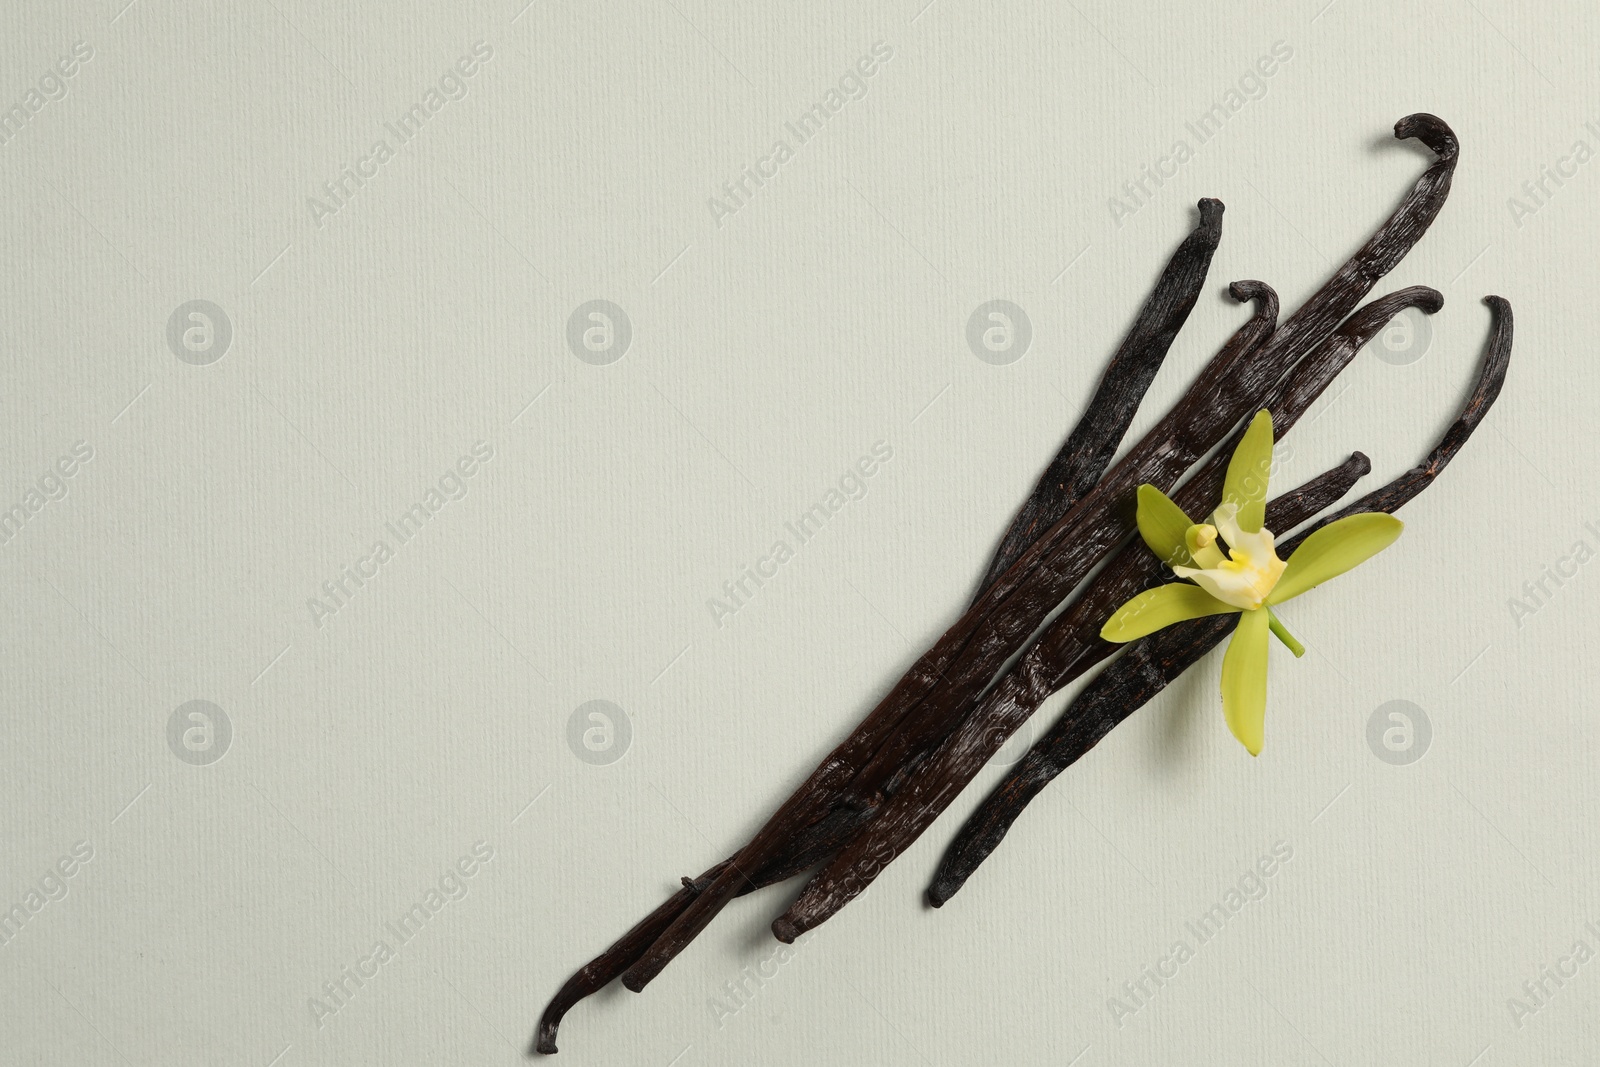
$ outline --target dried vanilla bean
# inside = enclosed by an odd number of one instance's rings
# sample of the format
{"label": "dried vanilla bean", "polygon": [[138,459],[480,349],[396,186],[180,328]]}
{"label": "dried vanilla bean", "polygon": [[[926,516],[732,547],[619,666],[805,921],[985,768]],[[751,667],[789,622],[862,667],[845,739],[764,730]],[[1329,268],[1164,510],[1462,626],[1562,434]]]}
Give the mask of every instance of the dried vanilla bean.
{"label": "dried vanilla bean", "polygon": [[[820,898],[810,885],[798,901],[773,926],[775,937],[787,943],[826,919],[861,891],[929,826],[1019,725],[1066,682],[1057,680],[1063,674],[1077,675],[1115,649],[1112,645],[1092,656],[1079,656],[1069,672],[1054,670],[1048,655],[1034,654],[1050,648],[1048,633],[984,700],[981,707],[934,756],[943,763],[931,789],[927,778],[917,777],[868,826],[866,821],[825,870],[840,882],[842,891],[830,893],[827,881],[813,883],[829,895]],[[1269,520],[1281,529],[1292,529],[1339,499],[1371,468],[1366,456],[1357,452],[1343,463],[1268,504]],[[1138,578],[1128,583],[1132,589],[1140,588]],[[1153,577],[1158,569],[1152,566],[1147,574]],[[901,797],[908,798],[902,809],[899,803]],[[1145,548],[1144,558],[1155,560]]]}
{"label": "dried vanilla bean", "polygon": [[[1073,493],[1086,492],[1102,474],[1181,323],[1188,314],[1220,236],[1221,202],[1209,199],[1199,201],[1200,222],[1170,259],[1154,292],[1141,309],[1137,321],[1105,375],[1091,405],[1046,475]],[[710,882],[731,869],[732,856],[691,881],[566,981],[542,1013],[534,1046],[539,1053],[554,1054],[559,1023],[570,1008],[623,973]],[[795,833],[785,847],[747,877],[739,876],[734,893],[740,894],[793,877],[827,859],[871,818],[872,808],[841,801]],[[1226,374],[1261,345],[1276,327],[1279,305],[1276,293],[1261,281],[1238,281],[1228,289],[1235,300],[1256,303],[1256,311],[1228,340],[1208,367],[1208,374]],[[1037,526],[1037,518],[1072,503],[1057,492],[1043,493],[1038,486],[1012,523],[1011,532]],[[1095,410],[1104,402],[1115,406],[1118,416],[1109,419]]]}
{"label": "dried vanilla bean", "polygon": [[[874,755],[936,685],[941,690],[938,709],[922,709],[917,716],[925,729],[937,729],[938,715],[956,712],[972,697],[975,674],[971,669],[957,682],[943,675],[1001,602],[1010,610],[1008,635],[982,644],[991,664],[979,687],[1009,655],[1001,642],[1016,643],[1027,635],[1093,563],[1132,527],[1116,494],[1126,482],[1128,490],[1152,472],[1172,467],[1174,477],[1219,440],[1283,372],[1260,357],[1273,341],[1252,348],[1248,324],[1212,363],[1227,361],[1232,373],[1203,375],[1168,416],[986,592],[789,798],[701,895],[693,899],[653,947],[621,976],[624,986],[637,992],[692,940],[738,889],[744,872],[756,870],[785,849],[790,838],[827,814],[837,803],[874,805],[882,799],[880,787],[850,788],[864,767],[868,782],[887,782],[896,768],[874,765]],[[1040,549],[1046,541],[1069,552],[1078,577],[1039,562],[1049,554]],[[1269,288],[1259,283],[1236,283],[1232,291],[1243,298],[1277,301]]]}
{"label": "dried vanilla bean", "polygon": [[[939,907],[959,890],[977,867],[995,850],[1024,808],[1049,782],[1098,743],[1111,729],[1135,711],[1224,638],[1237,623],[1237,614],[1194,620],[1164,630],[1138,642],[1094,680],[966,821],[948,848],[928,892],[929,902]],[[1513,343],[1513,314],[1503,297],[1485,297],[1493,318],[1491,332],[1478,381],[1460,414],[1425,461],[1393,481],[1322,520],[1283,546],[1285,558],[1314,530],[1340,518],[1364,512],[1394,512],[1429,486],[1462,448],[1492,406],[1504,383]]]}
{"label": "dried vanilla bean", "polygon": [[[1281,439],[1357,353],[1397,313],[1412,306],[1433,315],[1442,307],[1442,296],[1426,286],[1412,286],[1373,301],[1355,312],[1311,355],[1300,361],[1259,403],[1273,412],[1277,436]],[[1099,641],[1098,629],[1111,610],[1139,590],[1121,570],[1117,559],[1129,551],[1127,545],[1053,625],[1050,632],[1058,643],[1050,652],[1069,669],[1075,656],[1099,648],[1103,657],[1115,647]],[[896,734],[860,776],[876,784],[891,767],[902,781],[915,765],[921,773],[929,773],[911,762],[932,737],[937,744],[965,725],[966,719],[955,710],[941,719],[925,719]],[[1240,427],[1226,445],[1196,469],[1174,495],[1179,505],[1203,514],[1219,497],[1228,459],[1244,429]],[[1095,661],[1089,660],[1055,684],[1057,689]],[[988,732],[1001,727],[990,723],[977,729]],[[1073,634],[1079,639],[1075,647],[1067,642]],[[1240,287],[1261,285],[1257,283],[1236,283]],[[866,795],[857,782],[856,795]],[[1006,737],[1019,722],[1004,730]]]}
{"label": "dried vanilla bean", "polygon": [[[1002,663],[1076,580],[1067,580],[1075,569],[1081,576],[1085,552],[1068,552],[1083,532],[1084,519],[1062,518],[995,585],[810,777],[756,836],[729,861],[715,867],[682,894],[688,899],[664,906],[608,951],[574,976],[553,1001],[541,1025],[540,1046],[553,1048],[554,1026],[563,1011],[587,992],[582,989],[636,954],[636,944],[655,938],[623,980],[630,989],[641,987],[705,925],[731,894],[742,891],[798,854],[794,845],[809,833],[820,840],[829,836],[819,828],[849,820],[852,806],[870,808],[883,800],[868,774],[860,791],[854,784],[875,753],[895,738],[903,725],[937,718],[952,726],[951,716],[970,703],[972,680],[985,662]],[[1265,380],[1254,384],[1258,394],[1296,362],[1403,255],[1433,220],[1447,192],[1457,152],[1454,137],[1443,123],[1428,115],[1415,115],[1396,124],[1397,137],[1419,137],[1439,156],[1384,226],[1266,346],[1273,358],[1256,362]],[[958,664],[967,673],[944,702],[947,673]],[[1119,539],[1111,535],[1086,552],[1089,566]],[[921,700],[937,686],[939,704],[918,707]],[[1131,530],[1130,518],[1090,525],[1118,527]],[[1222,434],[1250,408],[1248,402],[1220,429]],[[970,647],[975,662],[956,663]],[[1193,459],[1177,465],[1174,477]],[[991,624],[990,614],[1005,616]]]}
{"label": "dried vanilla bean", "polygon": [[[1098,639],[1098,629],[1113,608],[1138,591],[1121,582],[1115,558],[1073,605],[1064,610],[1007,676],[1021,683],[993,690],[1006,698],[985,700],[960,718],[956,729],[948,730],[935,755],[918,762],[869,826],[848,843],[815,877],[789,909],[773,923],[773,935],[786,942],[826,920],[866,888],[883,868],[914,842],[982,768],[999,745],[1026,720],[1044,699],[1112,650]],[[1263,405],[1271,411],[1280,440],[1365,344],[1404,308],[1417,307],[1431,314],[1442,306],[1442,296],[1430,288],[1415,285],[1375,300],[1356,311],[1333,334],[1277,383]],[[1225,448],[1205,462],[1178,496],[1200,514],[1218,499],[1230,449]],[[915,743],[917,728],[908,726],[874,761],[903,761],[898,748]]]}
{"label": "dried vanilla bean", "polygon": [[[1065,510],[1079,495],[1093,486],[1103,472],[1178,329],[1190,311],[1220,237],[1222,202],[1207,198],[1199,201],[1200,222],[1172,256],[1102,380],[1094,399],[1046,475],[1015,518],[1005,543],[1013,543],[1017,530],[1037,529],[1040,517]],[[623,973],[710,882],[731,869],[732,856],[692,880],[637,925],[569,978],[542,1013],[534,1048],[553,1055],[559,1023],[570,1008]],[[743,893],[795,876],[827,859],[871,818],[871,810],[859,804],[840,803],[795,832],[789,843],[748,877],[739,876],[734,893]],[[1276,326],[1279,305],[1276,293],[1262,282],[1239,281],[1228,289],[1236,301],[1256,303],[1256,312],[1231,337],[1208,366],[1208,373],[1230,373],[1239,361],[1259,348]],[[1108,404],[1116,411],[1112,418],[1099,409]]]}
{"label": "dried vanilla bean", "polygon": [[[1022,506],[1003,537],[979,586],[979,596],[1047,529],[1098,482],[1112,458],[1145,393],[1196,302],[1221,235],[1222,202],[1204,198],[1199,201],[1200,223],[1175,251],[1108,366],[1083,415]],[[1263,341],[1275,324],[1275,310],[1272,321],[1257,330]]]}

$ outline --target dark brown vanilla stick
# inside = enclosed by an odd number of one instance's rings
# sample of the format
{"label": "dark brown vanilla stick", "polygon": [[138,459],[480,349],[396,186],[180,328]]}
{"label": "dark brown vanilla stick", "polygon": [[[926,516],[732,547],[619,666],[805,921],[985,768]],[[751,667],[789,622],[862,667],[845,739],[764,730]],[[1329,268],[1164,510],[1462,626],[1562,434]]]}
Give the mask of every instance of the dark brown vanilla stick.
{"label": "dark brown vanilla stick", "polygon": [[[1424,286],[1412,286],[1368,303],[1348,318],[1314,353],[1302,360],[1258,402],[1273,413],[1276,437],[1282,438],[1361,349],[1399,312],[1413,306],[1433,315],[1443,305],[1439,292]],[[1073,654],[1101,647],[1104,655],[1114,649],[1098,641],[1098,630],[1111,610],[1139,591],[1113,579],[1119,574],[1114,561],[1052,626],[1053,631],[1069,631],[1080,637]],[[875,783],[893,768],[903,778],[913,765],[906,762],[930,742],[939,743],[967,725],[965,719],[955,713],[943,720],[923,719],[898,732],[877,754],[862,775]],[[1176,496],[1179,505],[1204,515],[1219,501],[1227,463],[1245,428],[1241,426],[1224,446],[1192,473]],[[1091,659],[1055,685],[1058,689],[1094,663]],[[981,723],[973,728],[983,733],[1005,728],[1003,723]],[[917,774],[939,773],[934,769],[915,765]],[[1059,650],[1063,663],[1072,666],[1065,649]],[[1154,484],[1169,489],[1171,482],[1164,478]],[[1126,510],[1133,510],[1131,489]],[[1168,458],[1175,459],[1184,454],[1176,451]],[[858,782],[855,794],[865,795]]]}
{"label": "dark brown vanilla stick", "polygon": [[[575,973],[552,1000],[541,1019],[534,1049],[548,1055],[556,1052],[555,1037],[562,1018],[575,1003],[604,987],[647,947],[700,890],[727,867],[726,860],[695,879],[684,879],[684,887],[616,942],[602,955]],[[1371,468],[1365,456],[1357,452],[1349,460],[1268,503],[1268,521],[1284,529],[1293,528],[1341,498]],[[822,861],[853,837],[871,817],[871,811],[841,809],[830,819],[812,828],[808,846],[776,865],[757,873],[742,889],[748,891],[788,879]],[[1151,575],[1158,573],[1153,557],[1146,549],[1142,558],[1152,561]]]}
{"label": "dark brown vanilla stick", "polygon": [[[596,992],[625,971],[709,883],[729,869],[732,857],[716,865],[694,879],[603,952],[570,977],[549,1004],[541,1018],[534,1048],[547,1055],[556,1052],[555,1038],[562,1018],[575,1003]],[[740,894],[793,877],[827,859],[870,819],[875,808],[858,803],[835,803],[824,815],[793,835],[784,848],[734,890]],[[1256,312],[1237,330],[1210,363],[1205,373],[1210,376],[1229,375],[1271,335],[1277,320],[1279,301],[1271,287],[1259,281],[1246,280],[1233,283],[1228,290],[1235,300],[1256,302]],[[1186,272],[1193,268],[1192,256],[1180,250],[1164,273],[1161,289],[1169,289],[1168,277],[1175,268]],[[1115,441],[1103,448],[1074,450],[1078,456],[1111,455]],[[1127,425],[1112,426],[1101,420],[1101,433],[1120,437]],[[1216,216],[1201,202],[1202,229],[1208,215]],[[1150,300],[1140,318],[1149,318]]]}
{"label": "dark brown vanilla stick", "polygon": [[[1095,602],[1110,602],[1104,609],[1091,609],[1093,633],[1083,634],[1079,624],[1070,620],[1058,630],[1053,625],[983,701],[984,712],[968,720],[991,724],[989,731],[973,733],[967,725],[952,738],[956,753],[976,756],[978,764],[985,763],[1013,732],[1012,722],[1023,722],[1052,694],[1119,647],[1098,639],[1098,628],[1113,609],[1143,589],[1162,582],[1163,566],[1141,541],[1123,548],[1094,583]],[[1266,518],[1269,529],[1292,530],[1341,498],[1371,469],[1369,459],[1358,451],[1340,465],[1267,503]],[[862,871],[880,870],[899,853],[878,845],[866,852]],[[957,785],[949,779],[950,798],[933,798],[926,811],[930,824],[971,776]],[[803,930],[787,928],[786,918],[773,925],[780,940],[791,940]],[[871,812],[863,812],[857,821],[864,828]],[[1069,614],[1085,605],[1087,598],[1075,602]],[[950,750],[942,747],[939,754],[949,759]],[[913,833],[900,850],[916,838]]]}
{"label": "dark brown vanilla stick", "polygon": [[[985,698],[980,709],[934,754],[941,772],[931,778],[916,775],[873,820],[861,819],[862,826],[791,908],[772,925],[775,937],[787,943],[819,924],[859,894],[934,821],[1019,726],[1053,693],[1116,649],[1095,637],[1095,646],[1063,666],[1051,654],[1057,647],[1048,632]],[[1358,451],[1343,463],[1268,504],[1267,524],[1286,530],[1293,528],[1341,498],[1371,468],[1367,457]],[[1129,568],[1115,582],[1129,589],[1128,597],[1159,580],[1159,562],[1141,543],[1137,546],[1152,566]]]}
{"label": "dark brown vanilla stick", "polygon": [[[623,974],[624,985],[636,991],[706,925],[721,905],[706,906],[706,899],[720,893],[724,899],[738,893],[749,872],[764,867],[788,848],[791,840],[841,806],[870,808],[881,802],[883,786],[898,768],[877,766],[865,778],[858,773],[914,706],[918,697],[940,679],[914,668],[884,700],[785,803],[741,853],[734,855],[701,896],[691,901],[648,956]],[[1229,339],[1182,401],[1118,467],[1121,480],[1136,482],[1140,472],[1155,462],[1179,473],[1231,428],[1256,394],[1270,385],[1279,372],[1264,365],[1259,355],[1277,320],[1277,294],[1264,283],[1248,280],[1232,283],[1229,292],[1236,300],[1257,302],[1258,312]],[[965,621],[976,623],[979,609],[972,608]],[[1103,515],[1112,510],[1100,503],[1092,514]],[[925,664],[942,646],[924,656]],[[1106,495],[1102,484],[1092,494]]]}
{"label": "dark brown vanilla stick", "polygon": [[[1227,401],[1191,413],[1189,424],[1175,428],[1166,420],[1107,475],[1100,485],[1044,534],[907,673],[849,737],[833,751],[704,890],[688,904],[644,955],[623,974],[623,985],[638,992],[703,929],[752,872],[782,851],[794,834],[825,814],[886,738],[892,739],[908,716],[934,722],[960,713],[1094,564],[1132,530],[1133,520],[1126,496],[1140,480],[1167,485],[1253,408],[1257,396],[1319,342],[1423,234],[1447,195],[1458,149],[1453,133],[1440,119],[1419,113],[1397,122],[1396,136],[1419,138],[1439,155],[1388,221],[1251,359],[1258,377],[1244,372],[1193,388],[1179,407],[1185,409],[1196,394],[1221,389]],[[1210,429],[1219,417],[1223,425],[1191,455],[1173,446],[1175,430]],[[937,687],[939,697],[930,709],[918,706]],[[857,797],[854,802],[876,803],[877,796]],[[970,645],[976,654],[961,659]]]}
{"label": "dark brown vanilla stick", "polygon": [[[1227,429],[1222,420],[1240,404],[1239,390],[1259,388],[1261,365],[1256,358],[1270,331],[1278,309],[1277,293],[1261,281],[1244,280],[1233,283],[1228,291],[1237,300],[1256,300],[1258,313],[1241,327],[1206,367],[1184,398],[1094,492],[1104,500],[1093,514],[1114,519],[1123,508],[1107,486],[1126,486],[1142,468],[1165,486]],[[920,760],[959,725],[964,708],[941,694],[942,715],[917,717],[888,738],[847,788],[841,791],[836,804],[875,809]],[[981,673],[981,666],[963,675],[961,671],[974,653],[970,651],[950,669],[948,677],[962,680],[968,691]]]}
{"label": "dark brown vanilla stick", "polygon": [[[947,852],[928,896],[936,907],[950,898],[1001,841],[1024,807],[1056,776],[1225,637],[1236,623],[1236,615],[1190,621],[1138,642],[1084,692],[967,821]],[[1426,460],[1389,484],[1317,524],[1365,511],[1394,511],[1424,490],[1459,452],[1499,395],[1507,371],[1513,336],[1513,318],[1509,305],[1500,297],[1488,297],[1494,325],[1478,383],[1459,416]],[[1353,459],[1268,505],[1268,523],[1289,530],[1344,492],[1339,486],[1365,470],[1364,457]],[[553,1054],[556,1027],[569,1006],[608,983],[621,967],[602,956],[573,976],[551,1004],[540,1024],[538,1051]],[[608,950],[629,959],[657,936],[669,920],[706,882],[725,867],[723,863],[690,884]],[[1283,546],[1286,555],[1303,540],[1303,534]],[[1155,573],[1156,559],[1145,550],[1142,555]]]}
{"label": "dark brown vanilla stick", "polygon": [[[1002,697],[984,701],[959,718],[956,728],[948,730],[933,756],[916,762],[905,783],[896,789],[872,823],[838,853],[773,925],[774,936],[786,942],[829,918],[863,891],[888,863],[912,844],[976,775],[1004,740],[1020,727],[1045,698],[1112,651],[1112,646],[1098,640],[1098,630],[1113,609],[1140,590],[1114,558],[1085,592],[1057,618],[1007,676],[1015,681],[994,691]],[[1378,299],[1362,307],[1276,385],[1263,405],[1273,413],[1275,434],[1281,439],[1360,349],[1401,310],[1414,306],[1432,314],[1442,305],[1442,297],[1432,289],[1416,285]],[[1225,447],[1198,469],[1178,495],[1181,505],[1204,515],[1217,503],[1231,449]],[[922,722],[904,728],[873,762],[901,760],[902,749],[915,745]]]}
{"label": "dark brown vanilla stick", "polygon": [[1416,183],[1386,223],[1275,333],[1272,343],[1276,347],[1305,351],[1324,337],[1382,277],[1391,271],[1424,234],[1447,199],[1459,153],[1459,144],[1451,128],[1435,115],[1417,112],[1398,121],[1393,129],[1397,139],[1418,139],[1438,157]]}
{"label": "dark brown vanilla stick", "polygon": [[[557,1053],[556,1037],[563,1017],[575,1004],[605,987],[642,955],[697,894],[728,867],[730,861],[724,860],[694,879],[683,878],[683,887],[594,959],[574,973],[551,1000],[540,1017],[533,1050],[546,1055]],[[740,886],[740,894],[792,878],[827,858],[855,833],[865,816],[862,812],[841,811],[813,827],[809,839],[763,868]]]}
{"label": "dark brown vanilla stick", "polygon": [[[622,974],[709,883],[731,867],[732,856],[691,881],[571,977],[543,1010],[534,1047],[540,1054],[555,1052],[555,1034],[566,1011]],[[873,809],[855,802],[833,807],[791,837],[784,847],[733,891],[745,893],[804,872],[833,854],[871,818]],[[1115,423],[1096,418],[1101,446],[1075,428],[1075,466],[1066,472],[1069,485],[1083,486],[1089,464],[1099,464],[1093,475],[1098,479],[1133,413],[1130,389],[1145,390],[1160,358],[1150,347],[1140,347],[1150,365],[1125,361],[1116,387],[1119,403],[1126,406],[1126,416]],[[1230,374],[1271,336],[1278,319],[1278,296],[1267,283],[1245,281],[1229,285],[1229,293],[1240,302],[1253,301],[1257,309],[1222,347],[1206,369],[1206,374]],[[1138,318],[1176,325],[1166,310],[1152,310],[1152,304],[1165,304],[1192,283],[1198,250],[1209,260],[1216,241],[1210,231],[1218,223],[1221,203],[1205,199],[1200,205],[1200,225],[1171,259],[1158,286]],[[1095,401],[1100,401],[1112,377],[1108,370]],[[1174,271],[1181,275],[1183,286],[1173,286]]]}
{"label": "dark brown vanilla stick", "polygon": [[[1085,413],[1040,478],[1003,537],[979,586],[979,596],[1048,528],[1061,518],[1079,498],[1091,490],[1107,468],[1141,401],[1177,335],[1195,305],[1221,234],[1222,202],[1204,198],[1199,201],[1200,223],[1176,250],[1107,367]],[[1259,339],[1264,339],[1275,323],[1276,311]]]}
{"label": "dark brown vanilla stick", "polygon": [[[1266,513],[1268,521],[1282,529],[1292,529],[1343,497],[1358,479],[1370,471],[1370,461],[1358,451],[1340,465],[1327,471],[1301,486],[1269,502]],[[1023,715],[1023,719],[1064,683],[1041,681],[1048,669],[1035,654],[1047,647],[1047,638],[1035,645],[1018,669],[1011,671],[985,702],[986,706],[1002,701],[1025,703],[1017,688],[1019,684],[1033,684],[1032,703]],[[1160,563],[1145,549],[1142,556],[1152,564],[1124,575],[1130,597],[1138,589],[1159,579]],[[862,872],[874,873],[895,856],[879,847],[865,856]],[[1009,735],[1009,731],[991,737],[988,744],[978,743],[986,762]],[[801,931],[779,931],[780,939],[790,940]],[[871,812],[858,816],[858,824],[864,827]],[[1109,652],[1115,647],[1100,641]],[[1091,659],[1097,662],[1103,656],[1095,655]]]}
{"label": "dark brown vanilla stick", "polygon": [[[966,821],[950,845],[928,891],[929,902],[938,907],[956,893],[976,869],[997,847],[1026,805],[1060,773],[1085,754],[1111,730],[1223,639],[1237,622],[1236,614],[1184,622],[1136,643],[1092,683]],[[1394,512],[1429,486],[1462,448],[1492,406],[1504,383],[1513,343],[1513,315],[1508,302],[1494,295],[1485,299],[1494,321],[1477,383],[1460,414],[1426,460],[1397,479],[1316,524],[1315,530],[1336,519],[1363,512]],[[1288,556],[1311,530],[1285,544],[1282,554]]]}
{"label": "dark brown vanilla stick", "polygon": [[[685,879],[684,887],[610,946],[607,950],[574,973],[563,985],[546,1007],[540,1019],[533,1048],[540,1054],[550,1055],[557,1053],[556,1038],[561,1019],[573,1005],[603,988],[652,943],[698,892],[697,883]],[[711,869],[703,879],[719,875],[726,865],[726,861]]]}

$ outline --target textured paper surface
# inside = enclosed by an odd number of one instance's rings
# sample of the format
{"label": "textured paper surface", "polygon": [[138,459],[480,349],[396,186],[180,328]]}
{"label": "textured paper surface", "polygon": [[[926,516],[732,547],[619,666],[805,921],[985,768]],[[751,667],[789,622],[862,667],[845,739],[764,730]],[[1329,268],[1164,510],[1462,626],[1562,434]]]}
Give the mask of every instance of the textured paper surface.
{"label": "textured paper surface", "polygon": [[[1378,291],[1427,282],[1447,296],[1441,314],[1361,355],[1280,451],[1279,486],[1299,482],[1359,447],[1375,460],[1369,487],[1418,461],[1451,418],[1480,360],[1491,292],[1516,306],[1517,343],[1506,394],[1453,468],[1411,507],[1399,545],[1286,614],[1309,655],[1274,654],[1266,750],[1252,761],[1223,728],[1213,655],[1043,794],[958,898],[932,913],[920,895],[951,833],[1001,771],[995,766],[859,901],[781,960],[766,929],[797,887],[741,898],[641,996],[611,989],[573,1010],[560,1033],[563,1064],[1570,1064],[1592,1060],[1600,982],[1593,671],[1600,520],[1593,449],[1600,118],[1592,9],[1494,0],[1203,5],[910,3],[779,10],[698,0],[337,5],[112,1],[9,6],[0,38],[4,189],[0,505],[23,508],[0,551],[6,719],[0,905],[22,907],[0,949],[0,1043],[6,1063],[272,1064],[521,1063],[539,1010],[565,977],[693,875],[732,850],[959,612],[1008,518],[1063,437],[1202,195],[1228,204],[1211,278],[1134,428],[1147,428],[1245,314],[1222,294],[1232,278],[1270,280],[1291,310],[1367,237],[1429,160],[1388,133],[1410,111],[1439,113],[1463,140],[1453,196],[1430,234]],[[809,540],[787,527],[834,490],[838,506]],[[768,575],[735,604],[724,589],[749,566]],[[1191,925],[1220,902],[1228,919],[1206,940]]]}

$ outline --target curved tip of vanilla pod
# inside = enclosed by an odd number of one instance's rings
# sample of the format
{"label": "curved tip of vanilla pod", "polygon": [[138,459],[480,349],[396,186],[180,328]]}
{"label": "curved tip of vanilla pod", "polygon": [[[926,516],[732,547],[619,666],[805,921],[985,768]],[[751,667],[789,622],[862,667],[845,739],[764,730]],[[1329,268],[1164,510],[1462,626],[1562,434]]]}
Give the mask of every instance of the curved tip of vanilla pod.
{"label": "curved tip of vanilla pod", "polygon": [[1335,331],[1340,335],[1352,339],[1358,344],[1364,344],[1400,312],[1408,308],[1415,308],[1431,315],[1442,309],[1444,302],[1443,294],[1431,287],[1418,285],[1404,288],[1375,299],[1357,310]]}
{"label": "curved tip of vanilla pod", "polygon": [[1236,301],[1242,303],[1253,301],[1260,301],[1262,313],[1276,321],[1279,311],[1279,297],[1275,290],[1267,283],[1252,278],[1233,281],[1228,288],[1229,295]]}
{"label": "curved tip of vanilla pod", "polygon": [[555,1041],[558,1026],[554,1023],[547,1023],[541,1019],[532,1051],[541,1055],[555,1055],[558,1051]]}
{"label": "curved tip of vanilla pod", "polygon": [[[1413,294],[1411,306],[1431,315],[1441,310],[1444,304],[1444,298],[1441,292],[1426,286],[1417,286],[1411,288],[1419,291]],[[1400,292],[1410,292],[1410,290],[1403,290]]]}
{"label": "curved tip of vanilla pod", "polygon": [[800,926],[785,915],[775,919],[771,925],[771,930],[775,938],[779,941],[786,944],[793,944],[799,935],[805,931],[799,927]]}
{"label": "curved tip of vanilla pod", "polygon": [[[1431,315],[1440,311],[1444,305],[1444,297],[1440,291],[1425,285],[1413,285],[1395,291],[1370,302],[1363,311],[1369,310],[1373,316],[1382,315],[1388,317],[1406,308],[1415,308]],[[1354,321],[1362,316],[1360,310],[1353,318]]]}
{"label": "curved tip of vanilla pod", "polygon": [[1230,283],[1227,290],[1231,298],[1237,302],[1244,303],[1261,297],[1276,296],[1275,291],[1267,283],[1253,279],[1239,279]]}
{"label": "curved tip of vanilla pod", "polygon": [[1492,326],[1494,333],[1493,341],[1500,342],[1495,346],[1499,358],[1504,362],[1509,359],[1514,318],[1511,304],[1506,298],[1496,295],[1487,295],[1482,298],[1482,302],[1490,309]]}
{"label": "curved tip of vanilla pod", "polygon": [[1453,131],[1442,119],[1430,113],[1418,112],[1407,116],[1397,121],[1394,128],[1395,136],[1399,139],[1418,139],[1442,159],[1452,159],[1459,153],[1459,143]]}
{"label": "curved tip of vanilla pod", "polygon": [[1504,298],[1497,295],[1488,295],[1483,298],[1483,303],[1491,310],[1492,334],[1483,375],[1486,382],[1486,400],[1490,405],[1497,396],[1506,376],[1511,353],[1514,328],[1514,318],[1511,304]]}

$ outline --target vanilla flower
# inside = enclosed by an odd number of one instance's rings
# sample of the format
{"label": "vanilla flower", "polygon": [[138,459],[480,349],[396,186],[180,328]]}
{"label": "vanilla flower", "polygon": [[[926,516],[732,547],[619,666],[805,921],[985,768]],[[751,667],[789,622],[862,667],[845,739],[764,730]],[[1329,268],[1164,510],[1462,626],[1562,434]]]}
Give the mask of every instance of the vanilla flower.
{"label": "vanilla flower", "polygon": [[1180,621],[1235,611],[1242,615],[1223,660],[1221,686],[1225,719],[1232,733],[1255,756],[1262,748],[1266,697],[1268,633],[1275,634],[1297,657],[1305,651],[1271,609],[1356,566],[1394,542],[1404,524],[1385,513],[1363,513],[1339,519],[1312,533],[1285,561],[1277,556],[1274,534],[1263,526],[1273,436],[1270,412],[1263,410],[1253,419],[1230,460],[1221,501],[1207,523],[1194,523],[1163,492],[1148,484],[1139,487],[1137,516],[1140,533],[1149,547],[1187,581],[1166,584],[1139,594],[1115,611],[1100,635],[1111,642],[1130,642]]}

